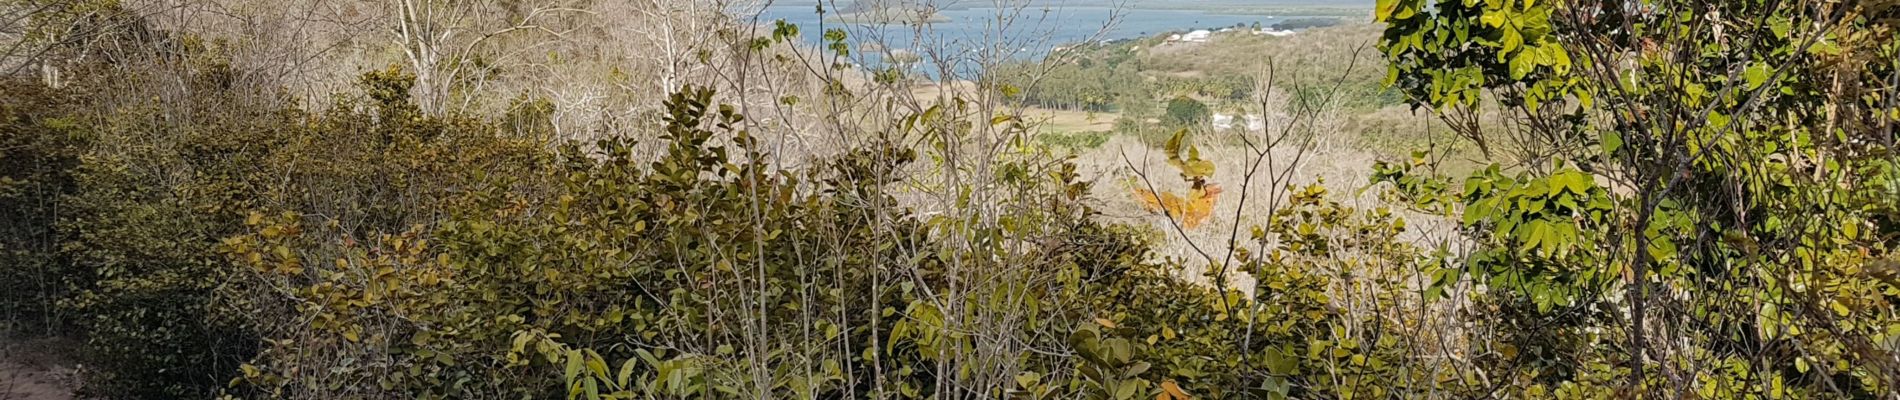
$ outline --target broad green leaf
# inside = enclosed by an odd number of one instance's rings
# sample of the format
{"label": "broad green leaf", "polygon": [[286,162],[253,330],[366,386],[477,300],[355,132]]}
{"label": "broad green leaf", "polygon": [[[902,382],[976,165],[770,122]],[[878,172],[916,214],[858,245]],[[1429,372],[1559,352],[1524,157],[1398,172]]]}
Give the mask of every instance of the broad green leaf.
{"label": "broad green leaf", "polygon": [[1486,26],[1495,28],[1503,25],[1505,21],[1504,17],[1500,14],[1496,13],[1487,13],[1480,17],[1480,21]]}
{"label": "broad green leaf", "polygon": [[565,363],[564,372],[565,380],[569,382],[575,382],[580,373],[584,367],[584,362],[579,351],[575,350],[568,350],[565,355],[566,359]]}
{"label": "broad green leaf", "polygon": [[1164,145],[1164,150],[1171,160],[1178,160],[1181,146],[1184,138],[1187,131],[1184,129],[1176,132]]}
{"label": "broad green leaf", "polygon": [[1747,90],[1754,90],[1762,86],[1767,82],[1770,72],[1767,66],[1759,63],[1755,63],[1746,68],[1743,72]]}
{"label": "broad green leaf", "polygon": [[1605,155],[1614,155],[1623,147],[1624,143],[1620,133],[1613,131],[1604,131],[1601,137],[1602,145]]}
{"label": "broad green leaf", "polygon": [[1518,55],[1511,58],[1509,64],[1510,77],[1514,80],[1520,80],[1525,78],[1535,66],[1532,58],[1520,52]]}

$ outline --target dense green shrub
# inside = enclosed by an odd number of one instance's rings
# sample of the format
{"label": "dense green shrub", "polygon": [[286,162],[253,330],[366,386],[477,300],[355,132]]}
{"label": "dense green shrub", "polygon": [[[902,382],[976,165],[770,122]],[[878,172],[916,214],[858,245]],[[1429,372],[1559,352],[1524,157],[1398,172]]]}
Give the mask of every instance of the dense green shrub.
{"label": "dense green shrub", "polygon": [[[1517,159],[1525,168],[1507,175],[1496,168],[1473,174],[1460,189],[1416,166],[1382,166],[1379,180],[1393,182],[1423,206],[1461,217],[1464,233],[1477,246],[1464,268],[1440,270],[1433,288],[1485,287],[1478,302],[1499,313],[1496,330],[1473,340],[1492,341],[1502,351],[1479,361],[1529,395],[1736,398],[1870,398],[1893,392],[1900,383],[1893,332],[1900,331],[1900,280],[1892,279],[1894,232],[1890,226],[1893,129],[1900,116],[1893,100],[1900,4],[1890,1],[1852,3],[1733,1],[1691,1],[1630,8],[1619,2],[1454,2],[1384,1],[1376,16],[1387,25],[1380,47],[1391,62],[1388,79],[1418,106],[1435,108],[1461,134]],[[1518,122],[1491,130],[1476,120],[1487,111]]]}
{"label": "dense green shrub", "polygon": [[314,114],[273,105],[241,90],[220,86],[218,77],[187,80],[193,101],[161,104],[157,98],[119,97],[119,90],[145,83],[140,76],[79,76],[71,89],[54,91],[33,82],[9,82],[4,129],[8,143],[6,189],[7,223],[4,277],[8,317],[40,332],[84,337],[88,392],[116,398],[203,398],[220,391],[261,346],[260,337],[280,323],[289,306],[258,295],[271,289],[253,285],[217,250],[223,238],[243,232],[247,212],[259,208],[293,209],[330,218],[351,232],[385,232],[431,222],[443,213],[434,202],[442,194],[466,189],[452,180],[470,166],[492,175],[510,171],[491,161],[510,153],[532,156],[539,147],[510,145],[484,125],[425,118],[415,111],[399,86],[409,78],[398,73],[377,72],[363,80],[374,101],[342,100],[330,112]]}
{"label": "dense green shrub", "polygon": [[[119,98],[123,86],[147,78],[142,75],[103,75],[82,65],[73,75],[73,86],[59,91],[39,87],[39,82],[11,82],[7,91],[22,94],[21,103],[40,102],[42,108],[19,111],[41,117],[10,119],[6,129],[19,137],[62,141],[58,147],[30,147],[23,160],[49,160],[44,166],[64,169],[53,181],[65,181],[65,189],[39,192],[32,200],[51,221],[28,236],[54,245],[36,248],[31,256],[51,263],[8,265],[9,269],[39,268],[59,274],[56,282],[37,277],[44,289],[32,307],[58,314],[65,323],[46,326],[54,334],[73,332],[86,340],[86,361],[95,367],[87,377],[89,391],[107,396],[127,398],[208,397],[231,377],[230,369],[254,353],[255,333],[213,291],[229,278],[219,257],[207,255],[217,240],[239,226],[232,211],[243,208],[254,189],[242,177],[255,154],[220,144],[234,133],[266,129],[281,120],[239,105],[243,97],[232,94],[209,96],[188,104],[159,104],[157,98]],[[182,89],[218,92],[223,71],[215,66],[181,81]],[[67,106],[43,107],[65,101]]]}
{"label": "dense green shrub", "polygon": [[[372,71],[320,111],[301,107],[264,88],[247,88],[216,44],[142,29],[116,43],[151,51],[78,62],[60,89],[21,79],[0,84],[0,297],[8,327],[84,338],[87,391],[108,398],[880,398],[1616,398],[1631,397],[1872,398],[1893,391],[1899,267],[1891,252],[1900,209],[1892,132],[1895,7],[1871,3],[1760,12],[1763,2],[1692,2],[1601,14],[1647,22],[1625,33],[1576,19],[1572,3],[1427,2],[1381,1],[1393,83],[1420,106],[1436,108],[1473,140],[1507,139],[1533,163],[1480,170],[1460,182],[1434,173],[1426,158],[1378,166],[1372,179],[1387,200],[1406,202],[1412,214],[1366,206],[1316,185],[1273,188],[1272,209],[1258,228],[1214,222],[1235,237],[1192,260],[1159,258],[1149,241],[1157,231],[1099,219],[1073,164],[1047,154],[1019,125],[955,101],[913,111],[835,154],[780,165],[741,113],[700,88],[671,95],[652,143],[621,136],[591,143],[551,142],[553,103],[524,96],[500,116],[424,114],[409,97],[415,78],[398,69]],[[1131,77],[1132,52],[1108,51],[1053,74],[1065,92],[1029,101],[1090,108],[1149,96],[1100,87],[1098,72]],[[1767,25],[1746,48],[1716,47],[1727,28],[1655,32],[1649,26],[1758,14]],[[1697,44],[1666,55],[1635,47],[1629,64],[1581,53],[1620,41],[1565,42],[1625,34]],[[1493,99],[1527,123],[1506,135],[1485,135],[1460,117]],[[1212,169],[1177,133],[1166,148],[1194,190],[1210,193]],[[1161,115],[1170,129],[1205,122],[1208,106],[1180,96]],[[1793,27],[1837,22],[1823,49],[1801,50]],[[1459,237],[1416,237],[1406,218],[1422,214]],[[1583,63],[1641,71],[1606,81],[1573,73]],[[965,153],[978,134],[1017,138],[982,152]],[[1296,108],[1323,107],[1332,93],[1294,92]],[[1241,96],[1189,87],[1212,81],[1162,81],[1216,99]],[[1149,130],[1144,116],[1123,126]]]}
{"label": "dense green shrub", "polygon": [[[298,397],[462,397],[631,396],[643,393],[722,397],[929,397],[952,394],[1036,398],[1074,394],[1122,399],[1174,392],[1217,397],[1381,396],[1413,389],[1376,383],[1385,376],[1410,374],[1399,324],[1339,309],[1326,295],[1340,279],[1371,279],[1366,270],[1344,268],[1343,259],[1389,271],[1418,262],[1418,249],[1391,241],[1404,224],[1389,213],[1353,210],[1326,200],[1323,189],[1308,189],[1256,236],[1258,246],[1227,273],[1248,272],[1259,279],[1255,298],[1173,279],[1178,263],[1150,261],[1141,233],[1092,221],[1075,194],[1087,192],[1070,171],[1025,181],[1050,208],[1041,213],[1054,230],[1003,230],[994,234],[1041,244],[1025,249],[1038,266],[987,272],[994,280],[951,312],[933,295],[959,286],[957,243],[891,198],[889,177],[916,157],[902,148],[851,152],[803,172],[774,170],[728,107],[714,106],[709,92],[688,92],[672,97],[662,156],[646,164],[635,160],[632,141],[612,138],[586,148],[568,144],[542,169],[553,186],[527,191],[511,177],[460,195],[444,224],[354,240],[323,233],[337,228],[298,214],[253,215],[249,233],[225,240],[224,251],[271,286],[286,287],[306,327],[299,336],[274,338],[263,355],[244,367],[246,385],[261,394]],[[974,384],[979,368],[1006,368],[1009,385]],[[978,347],[1013,346],[998,359],[972,357]],[[1391,291],[1369,309],[1390,309],[1401,300]],[[989,315],[1022,315],[1029,319],[989,319]]]}
{"label": "dense green shrub", "polygon": [[1207,106],[1197,100],[1183,96],[1172,99],[1168,102],[1161,121],[1165,126],[1179,128],[1197,126],[1208,121],[1211,113]]}
{"label": "dense green shrub", "polygon": [[73,99],[29,82],[9,81],[0,84],[0,145],[0,208],[8,211],[0,215],[0,281],[0,308],[4,326],[26,332],[44,333],[57,331],[65,322],[55,306],[56,300],[66,295],[71,274],[57,254],[61,240],[56,226],[67,210],[60,207],[62,199],[77,190],[78,184],[73,176],[88,137],[68,115]]}

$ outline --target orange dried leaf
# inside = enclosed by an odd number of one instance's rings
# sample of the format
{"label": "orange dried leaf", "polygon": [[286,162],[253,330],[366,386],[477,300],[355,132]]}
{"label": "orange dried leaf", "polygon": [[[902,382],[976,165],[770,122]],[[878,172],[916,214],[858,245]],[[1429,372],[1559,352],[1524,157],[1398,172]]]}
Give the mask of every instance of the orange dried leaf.
{"label": "orange dried leaf", "polygon": [[1156,395],[1156,400],[1191,400],[1193,397],[1188,394],[1173,380],[1166,380],[1161,385],[1162,392]]}
{"label": "orange dried leaf", "polygon": [[1218,185],[1208,185],[1205,189],[1189,191],[1194,200],[1186,204],[1182,213],[1182,221],[1185,227],[1189,229],[1196,228],[1210,218],[1215,204],[1221,191]]}
{"label": "orange dried leaf", "polygon": [[1188,199],[1172,193],[1157,193],[1143,188],[1133,188],[1134,196],[1146,211],[1153,213],[1161,213],[1180,222],[1184,228],[1193,229],[1198,227],[1211,217],[1212,210],[1221,190],[1218,185],[1208,185],[1203,189],[1190,190]]}
{"label": "orange dried leaf", "polygon": [[1153,192],[1146,189],[1137,187],[1132,189],[1136,200],[1141,205],[1143,209],[1152,213],[1162,212],[1164,210],[1162,200]]}

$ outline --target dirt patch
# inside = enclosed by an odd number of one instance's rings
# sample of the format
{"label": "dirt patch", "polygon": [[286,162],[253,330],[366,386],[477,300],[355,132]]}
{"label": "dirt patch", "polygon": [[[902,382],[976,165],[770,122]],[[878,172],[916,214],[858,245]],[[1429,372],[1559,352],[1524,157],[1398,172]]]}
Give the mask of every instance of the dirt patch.
{"label": "dirt patch", "polygon": [[67,341],[56,339],[24,339],[0,338],[0,400],[66,400],[79,398],[75,395],[77,365],[67,356],[73,347]]}

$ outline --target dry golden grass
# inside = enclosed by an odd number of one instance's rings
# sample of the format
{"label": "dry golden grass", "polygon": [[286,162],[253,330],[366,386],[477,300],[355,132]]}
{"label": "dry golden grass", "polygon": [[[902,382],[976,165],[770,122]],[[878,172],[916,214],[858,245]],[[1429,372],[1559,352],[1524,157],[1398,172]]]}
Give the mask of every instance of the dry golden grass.
{"label": "dry golden grass", "polygon": [[[1345,65],[1352,64],[1355,49],[1369,49],[1382,32],[1377,24],[1363,23],[1305,30],[1293,36],[1277,37],[1237,32],[1215,34],[1210,43],[1179,43],[1153,47],[1145,58],[1147,69],[1162,71],[1185,71],[1214,76],[1234,74],[1250,75],[1260,73],[1265,60],[1271,58],[1276,66],[1287,70],[1282,74],[1306,74],[1320,76],[1337,76]],[[1383,72],[1381,56],[1372,50],[1358,54],[1359,69],[1354,74],[1364,78],[1383,79]]]}
{"label": "dry golden grass", "polygon": [[1062,110],[1039,108],[1028,108],[1023,110],[1023,118],[1036,126],[1043,132],[1103,132],[1113,130],[1115,121],[1120,117],[1118,113],[1099,113],[1083,111]]}

